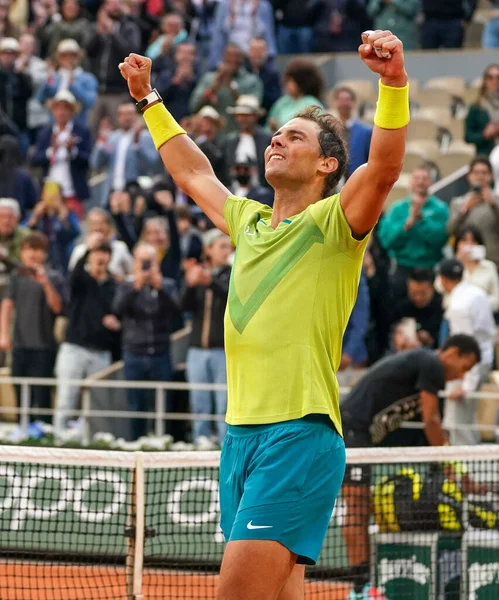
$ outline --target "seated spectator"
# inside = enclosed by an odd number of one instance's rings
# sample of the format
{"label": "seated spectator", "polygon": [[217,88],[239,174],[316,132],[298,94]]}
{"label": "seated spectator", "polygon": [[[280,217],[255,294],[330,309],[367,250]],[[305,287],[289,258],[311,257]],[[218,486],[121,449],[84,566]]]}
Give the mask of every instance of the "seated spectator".
{"label": "seated spectator", "polygon": [[274,63],[274,58],[269,56],[268,45],[265,39],[261,37],[256,37],[251,40],[246,61],[246,67],[250,73],[257,75],[261,81],[263,86],[263,91],[262,108],[268,112],[274,103],[278,100],[281,95],[280,74]]}
{"label": "seated spectator", "polygon": [[373,30],[389,30],[403,42],[404,50],[413,50],[419,47],[417,36],[417,31],[416,18],[420,11],[421,7],[420,0],[368,0],[366,11],[368,15],[373,21]]}
{"label": "seated spectator", "polygon": [[174,116],[177,121],[180,121],[189,114],[189,100],[192,93],[198,82],[198,76],[195,62],[196,56],[196,49],[194,45],[189,43],[180,43],[175,48],[175,59],[170,66],[165,68],[158,72],[155,81],[155,86],[167,106],[170,113]]}
{"label": "seated spectator", "polygon": [[102,204],[106,204],[112,191],[123,191],[129,183],[137,181],[138,176],[151,175],[157,171],[159,159],[154,143],[148,131],[140,121],[134,104],[128,101],[119,105],[117,112],[118,129],[113,131],[109,119],[101,120],[97,139],[90,158],[91,167],[95,170],[105,170],[107,175],[101,194]]}
{"label": "seated spectator", "polygon": [[349,163],[347,169],[347,178],[360,166],[368,162],[372,132],[372,128],[356,118],[356,106],[357,100],[354,92],[349,87],[338,87],[334,93],[335,108],[339,119],[344,127],[349,149]]}
{"label": "seated spectator", "polygon": [[492,191],[493,176],[491,164],[486,157],[477,157],[471,163],[467,178],[470,191],[462,196],[454,198],[450,204],[450,214],[447,226],[447,232],[449,236],[455,236],[462,227],[472,225],[479,231],[483,239],[488,259],[493,261],[499,269],[499,203]]}
{"label": "seated spectator", "polygon": [[225,132],[237,130],[235,120],[227,114],[227,108],[234,105],[234,103],[240,95],[251,94],[256,96],[261,103],[263,95],[263,86],[258,76],[247,71],[244,67],[244,55],[238,47],[229,43],[225,49],[223,60],[215,72],[208,72],[201,78],[190,99],[190,109],[192,113],[198,112],[204,105],[212,105],[226,122]]}
{"label": "seated spectator", "polygon": [[436,2],[433,0],[422,0],[422,6],[424,21],[421,27],[421,44],[423,49],[456,48],[461,48],[463,43],[464,35],[464,23],[470,21],[476,6],[476,2],[454,1]]}
{"label": "seated spectator", "polygon": [[482,35],[482,47],[486,49],[489,48],[499,48],[499,0],[490,0],[493,9],[490,14]]}
{"label": "seated spectator", "polygon": [[499,310],[499,278],[496,265],[491,261],[486,259],[486,250],[482,236],[477,228],[471,225],[462,228],[458,233],[455,238],[453,246],[456,258],[463,264],[464,270],[464,281],[481,289],[485,292],[488,298],[491,310],[495,312]]}
{"label": "seated spectator", "polygon": [[[173,330],[173,323],[179,312],[176,287],[172,280],[164,279],[160,271],[156,248],[146,243],[139,243],[134,251],[134,262],[133,281],[122,282],[119,286],[113,304],[113,312],[122,323],[122,338],[125,379],[131,381],[169,381],[172,376],[172,368],[170,356],[170,335]],[[154,390],[128,389],[128,406],[131,411],[154,411]],[[136,439],[147,433],[148,428],[146,419],[132,419],[132,439]]]}
{"label": "seated spectator", "polygon": [[69,210],[62,197],[60,186],[56,183],[46,182],[42,192],[41,199],[36,205],[26,222],[26,226],[33,231],[38,231],[44,234],[49,241],[48,263],[52,269],[57,270],[62,274],[66,274],[70,257],[74,247],[74,242],[80,234],[80,227],[77,215]]}
{"label": "seated spectator", "polygon": [[272,5],[275,13],[277,29],[277,45],[280,54],[309,54],[312,50],[312,45],[314,29],[321,12],[321,3],[317,2],[313,2],[305,4],[300,0],[272,0]]}
{"label": "seated spectator", "polygon": [[[88,250],[76,263],[69,280],[70,298],[68,305],[68,325],[64,342],[61,346],[57,358],[55,369],[57,378],[61,380],[72,380],[83,379],[109,366],[112,360],[111,352],[116,343],[117,333],[120,329],[120,323],[112,313],[112,305],[116,290],[116,284],[108,271],[112,251],[109,243],[100,241],[99,234],[91,234],[88,241]],[[79,396],[79,389],[61,382],[57,388],[54,424],[55,435],[59,437],[67,425],[68,417],[66,411],[76,409]]]}
{"label": "seated spectator", "polygon": [[69,269],[72,270],[78,261],[88,250],[88,242],[93,240],[95,237],[99,237],[99,241],[108,243],[111,247],[111,259],[108,267],[111,274],[117,279],[122,279],[132,272],[132,258],[126,244],[122,241],[115,239],[115,232],[112,225],[111,217],[108,212],[101,208],[95,207],[88,212],[85,225],[85,229],[87,233],[85,242],[81,243],[75,247],[69,262]]}
{"label": "seated spectator", "polygon": [[54,123],[42,129],[39,134],[34,154],[31,159],[31,164],[42,168],[43,176],[48,180],[59,184],[65,204],[82,220],[85,213],[84,204],[90,195],[88,183],[88,168],[91,149],[91,138],[90,131],[86,126],[75,121],[75,117],[79,110],[79,105],[71,92],[64,90],[58,92],[54,98],[48,102]]}
{"label": "seated spectator", "polygon": [[221,133],[224,127],[225,122],[217,111],[217,110],[210,106],[204,106],[197,114],[194,120],[194,124],[195,130],[192,135],[193,139],[209,160],[215,173],[220,180],[226,181],[227,176],[223,146]]}
{"label": "seated spectator", "polygon": [[96,133],[102,118],[107,117],[114,124],[118,106],[129,99],[129,93],[117,66],[128,54],[141,51],[141,33],[138,25],[134,19],[127,17],[124,13],[124,3],[120,0],[106,0],[98,10],[96,25],[92,27],[85,44],[91,70],[98,79],[99,83],[99,92],[89,120],[92,131]]}
{"label": "seated spectator", "polygon": [[353,368],[361,368],[367,366],[368,356],[366,341],[366,336],[368,329],[370,314],[369,289],[365,275],[362,272],[359,282],[358,292],[356,301],[351,313],[343,338],[343,342],[341,360],[338,370],[343,371]]}
{"label": "seated spectator", "polygon": [[193,226],[193,217],[192,212],[188,206],[176,206],[176,220],[180,244],[181,260],[194,259],[199,262],[200,261],[203,249],[201,237],[201,233],[197,228]]}
{"label": "seated spectator", "polygon": [[[62,314],[66,297],[64,280],[57,272],[46,270],[45,265],[48,255],[48,240],[42,233],[34,232],[26,236],[21,245],[21,264],[11,275],[6,293],[1,305],[0,326],[0,348],[4,351],[12,351],[12,364],[11,373],[13,377],[28,377],[47,378],[52,377],[56,357],[57,345],[53,332],[56,317]],[[49,386],[32,386],[30,406],[34,408],[49,409],[51,405],[51,390]],[[18,408],[21,403],[20,390],[16,385],[16,393]],[[33,416],[33,420],[51,420],[46,416]]]}
{"label": "seated spectator", "polygon": [[82,54],[81,48],[74,39],[66,39],[61,41],[57,47],[57,51],[54,58],[57,69],[55,73],[51,68],[45,81],[40,88],[37,95],[37,99],[44,104],[49,100],[55,97],[60,91],[67,90],[73,95],[79,104],[81,110],[74,118],[75,123],[86,125],[89,112],[96,102],[98,85],[96,77],[91,73],[84,71],[80,65]]}
{"label": "seated spectator", "polygon": [[173,52],[176,46],[187,41],[188,36],[183,19],[180,15],[173,13],[166,13],[161,20],[161,32],[154,42],[149,45],[145,51],[145,55],[153,60],[157,59],[158,57],[167,55]]}
{"label": "seated spectator", "polygon": [[19,225],[21,214],[19,203],[14,198],[0,198],[0,298],[3,297],[3,293],[7,282],[8,274],[16,267],[20,257],[20,253],[22,242],[30,231]]}
{"label": "seated spectator", "polygon": [[[217,229],[212,229],[204,235],[203,240],[207,264],[203,266],[194,259],[187,260],[185,267],[186,288],[181,299],[181,309],[191,313],[193,319],[191,340],[187,358],[187,378],[189,383],[227,384],[226,361],[224,347],[224,318],[228,295],[231,270],[229,259],[233,250],[229,238]],[[212,407],[212,392],[203,390],[190,390],[190,409],[192,414],[208,414],[225,415],[227,406],[227,391],[214,392],[214,411]],[[209,446],[213,427],[216,431],[218,444],[221,445],[228,427],[224,421],[193,421],[193,441],[197,446],[205,449]]]}
{"label": "seated spectator", "polygon": [[312,52],[357,52],[360,38],[362,32],[372,28],[371,23],[367,16],[365,0],[326,0],[319,4],[320,10],[315,26],[312,47]]}
{"label": "seated spectator", "polygon": [[27,211],[31,210],[37,202],[39,197],[39,189],[29,171],[22,166],[23,162],[18,141],[15,137],[5,135],[0,137],[0,197],[9,198],[14,198],[19,204],[22,219],[26,216]]}
{"label": "seated spectator", "polygon": [[53,19],[39,30],[40,46],[40,53],[42,57],[49,58],[53,57],[61,41],[69,39],[75,40],[82,47],[89,32],[90,23],[83,13],[79,0],[63,0],[60,6],[60,11],[57,19]]}
{"label": "seated spectator", "polygon": [[432,182],[429,170],[424,167],[419,167],[413,170],[410,186],[412,192],[409,197],[396,202],[392,205],[380,223],[379,238],[382,245],[396,262],[396,269],[392,281],[394,298],[397,299],[405,295],[407,277],[412,268],[425,267],[433,268],[442,257],[442,250],[447,241],[446,225],[448,217],[448,208],[445,202],[433,195],[429,196],[429,189]]}
{"label": "seated spectator", "polygon": [[302,58],[298,58],[291,61],[287,66],[283,76],[283,87],[286,93],[274,104],[268,114],[268,126],[273,131],[278,129],[292,118],[300,111],[312,105],[317,105],[324,109],[320,99],[324,90],[324,79],[319,69],[312,61]]}
{"label": "seated spectator", "polygon": [[397,302],[393,308],[392,323],[397,323],[405,319],[412,319],[416,325],[415,334],[420,345],[434,348],[438,348],[440,330],[443,317],[442,297],[435,291],[433,270],[426,268],[416,268],[411,270],[407,279],[407,296]]}
{"label": "seated spectator", "polygon": [[0,108],[15,125],[17,126],[22,155],[26,155],[29,143],[27,116],[28,103],[32,95],[32,84],[30,79],[25,73],[16,70],[16,62],[20,53],[20,48],[19,43],[16,39],[7,37],[0,40]]}
{"label": "seated spectator", "polygon": [[474,144],[477,150],[477,154],[484,155],[489,155],[499,140],[499,65],[493,64],[487,67],[483,75],[483,81],[476,101],[469,108],[465,123],[465,139],[467,143]]}
{"label": "seated spectator", "polygon": [[271,3],[267,0],[220,0],[216,11],[212,34],[212,39],[208,64],[209,69],[217,69],[222,59],[224,50],[228,44],[237,46],[244,54],[248,53],[251,40],[256,36],[262,37],[267,41],[269,56],[275,56],[277,52],[274,30],[274,18]]}
{"label": "seated spectator", "polygon": [[260,106],[258,99],[251,95],[240,95],[235,106],[227,109],[228,114],[234,115],[237,124],[238,130],[230,133],[225,137],[224,150],[225,167],[230,172],[238,164],[251,163],[257,166],[256,180],[252,184],[267,185],[265,177],[265,161],[264,154],[271,141],[271,135],[268,130],[258,125],[258,120],[265,112]]}
{"label": "seated spectator", "polygon": [[252,162],[244,161],[236,161],[231,173],[232,180],[231,183],[231,189],[235,196],[248,198],[272,207],[274,200],[274,192],[269,186],[261,186],[258,182],[257,168]]}

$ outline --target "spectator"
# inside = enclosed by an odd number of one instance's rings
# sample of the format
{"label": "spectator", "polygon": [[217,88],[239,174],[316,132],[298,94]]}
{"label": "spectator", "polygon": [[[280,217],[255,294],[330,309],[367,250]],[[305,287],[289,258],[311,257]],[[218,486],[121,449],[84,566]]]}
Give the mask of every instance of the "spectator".
{"label": "spectator", "polygon": [[180,43],[175,48],[175,61],[171,66],[160,71],[157,76],[155,82],[155,86],[162,97],[169,110],[176,120],[180,121],[189,114],[189,100],[191,95],[197,84],[198,78],[195,62],[196,54],[196,49],[194,45],[189,43]]}
{"label": "spectator", "polygon": [[405,319],[411,319],[415,324],[415,335],[419,344],[432,348],[437,348],[443,315],[442,298],[435,290],[433,269],[425,268],[416,268],[410,271],[407,281],[407,296],[396,303],[393,309],[392,318],[392,323],[397,323]]}
{"label": "spectator", "polygon": [[119,105],[129,99],[125,82],[116,66],[130,53],[140,51],[141,35],[140,30],[134,19],[126,17],[123,12],[123,3],[119,0],[106,0],[97,13],[97,22],[85,44],[92,71],[99,79],[99,92],[96,103],[90,116],[90,123],[92,130],[96,133],[102,118],[107,117],[113,122]]}
{"label": "spectator", "polygon": [[379,238],[382,245],[396,262],[396,268],[392,281],[394,297],[397,299],[405,295],[407,277],[411,269],[419,267],[434,267],[442,257],[442,250],[447,241],[446,226],[448,215],[448,207],[444,202],[434,195],[429,196],[429,189],[432,183],[429,170],[424,167],[420,167],[413,170],[410,187],[412,192],[409,197],[396,202],[391,206],[380,225]]}
{"label": "spectator", "polygon": [[[57,345],[53,331],[56,317],[62,313],[66,296],[63,278],[56,272],[47,270],[44,266],[48,255],[48,240],[42,233],[34,232],[26,236],[21,245],[21,264],[11,276],[1,308],[0,325],[0,346],[3,351],[12,350],[12,365],[11,372],[13,377],[34,377],[43,378],[52,377],[56,357]],[[51,389],[47,386],[32,386],[30,407],[34,408],[49,409],[51,405]],[[18,406],[21,402],[19,386],[15,386]],[[35,418],[50,421],[47,415]],[[11,339],[11,328],[13,328],[13,338]]]}
{"label": "spectator", "polygon": [[[117,291],[113,306],[113,313],[121,320],[123,336],[122,337],[125,379],[131,381],[169,381],[172,376],[172,368],[170,356],[170,335],[173,329],[173,323],[179,312],[175,284],[172,280],[164,279],[160,271],[156,248],[146,243],[139,243],[134,251],[134,266],[133,281],[122,282]],[[149,411],[154,409],[154,390],[128,389],[128,406],[131,411]],[[132,419],[132,440],[147,433],[147,424],[145,419]]]}
{"label": "spectator", "polygon": [[191,112],[197,112],[205,105],[212,105],[226,121],[225,132],[237,130],[235,120],[227,116],[226,109],[234,103],[240,95],[254,94],[261,103],[263,95],[263,84],[257,76],[248,72],[244,67],[244,55],[238,47],[229,43],[225,49],[223,62],[218,67],[217,71],[206,73],[201,79],[191,96],[190,107]]}
{"label": "spectator", "polygon": [[183,19],[180,15],[173,13],[168,13],[161,19],[161,32],[154,42],[149,45],[144,54],[153,60],[157,59],[158,57],[168,55],[174,52],[175,48],[180,44],[186,42],[188,36]]}
{"label": "spectator", "polygon": [[0,197],[14,198],[19,204],[21,212],[21,217],[24,218],[27,212],[34,207],[38,200],[39,195],[39,191],[31,175],[28,170],[22,167],[22,159],[18,141],[15,137],[5,135],[0,137]]}
{"label": "spectator", "polygon": [[125,0],[124,13],[139,26],[141,38],[140,48],[143,49],[147,47],[150,41],[158,32],[159,26],[158,17],[162,15],[158,14],[163,11],[163,1],[157,2],[155,0]]}
{"label": "spectator", "polygon": [[0,108],[13,122],[18,129],[19,133],[19,138],[22,154],[25,155],[29,145],[28,127],[27,120],[27,111],[28,103],[32,95],[32,86],[29,78],[25,73],[16,71],[16,62],[20,53],[20,49],[19,42],[13,38],[3,38],[0,42]]}
{"label": "spectator", "polygon": [[84,202],[89,198],[90,194],[88,183],[88,168],[91,149],[91,137],[89,129],[84,125],[75,121],[75,117],[79,110],[79,105],[72,93],[67,90],[63,90],[58,92],[48,104],[54,123],[42,129],[39,134],[35,150],[31,160],[32,165],[41,167],[45,178],[60,185],[65,204],[82,220],[84,213]]}
{"label": "spectator", "polygon": [[[88,250],[88,242],[93,240],[95,237],[99,237],[101,243],[107,242],[111,247],[111,259],[109,265],[109,272],[117,279],[122,279],[132,272],[133,265],[130,253],[126,244],[122,241],[115,239],[112,224],[111,217],[108,212],[101,208],[96,207],[90,210],[87,215],[85,227],[87,234],[85,242],[81,243],[75,247],[69,262],[69,269],[72,270],[78,261]],[[95,236],[91,234],[99,234]]]}
{"label": "spectator", "polygon": [[[224,345],[224,316],[228,295],[231,270],[229,258],[232,253],[230,239],[219,230],[213,229],[206,233],[203,239],[207,265],[203,266],[193,259],[187,260],[185,276],[187,286],[182,296],[181,305],[183,310],[191,313],[193,318],[191,342],[187,358],[187,380],[191,383],[227,384],[227,378]],[[227,391],[214,392],[214,411],[212,407],[212,395],[210,391],[190,390],[190,408],[192,414],[208,414],[225,415],[227,404]],[[193,421],[193,440],[197,447],[207,449],[210,444],[212,422],[208,421]],[[218,443],[221,447],[227,428],[225,422],[215,421]]]}
{"label": "spectator", "polygon": [[19,130],[15,124],[12,120],[7,114],[3,112],[0,106],[0,137],[6,135],[11,136],[18,139],[19,135]]}
{"label": "spectator", "polygon": [[317,105],[324,108],[320,100],[324,89],[324,80],[320,71],[312,61],[302,58],[298,58],[291,61],[288,65],[284,73],[283,80],[283,86],[286,94],[279,99],[272,107],[268,114],[268,124],[271,130],[275,131],[291,119],[300,111],[311,105]]}
{"label": "spectator", "polygon": [[17,38],[19,34],[19,30],[11,20],[9,15],[9,11],[11,6],[11,0],[0,0],[0,39],[5,38]]}
{"label": "spectator", "polygon": [[357,52],[361,32],[372,28],[366,13],[366,5],[365,0],[326,0],[320,3],[321,10],[317,19],[314,34],[314,40],[312,47],[312,52]]}
{"label": "spectator", "polygon": [[261,186],[258,181],[257,167],[251,162],[241,160],[237,160],[233,168],[231,174],[232,178],[231,185],[234,195],[245,198],[249,198],[272,207],[274,200],[274,194],[272,189],[267,186]]}
{"label": "spectator", "polygon": [[262,83],[263,87],[263,91],[262,108],[267,112],[275,102],[281,96],[280,73],[274,63],[274,58],[268,56],[268,45],[265,39],[260,37],[256,37],[251,40],[248,53],[248,57],[246,61],[246,66],[249,72],[258,76]]}
{"label": "spectator", "polygon": [[52,24],[60,22],[61,18],[59,11],[59,4],[57,0],[42,0],[44,1],[31,2],[30,27],[31,32],[35,34],[37,38],[41,36],[44,31]]}
{"label": "spectator", "polygon": [[497,199],[493,194],[491,187],[493,181],[492,166],[486,157],[477,157],[471,162],[469,172],[467,176],[470,191],[462,196],[453,199],[450,204],[450,214],[447,226],[447,232],[449,236],[455,236],[462,227],[471,225],[475,226],[482,236],[486,249],[486,256],[499,267],[499,207]]}
{"label": "spectator", "polygon": [[27,227],[33,231],[38,231],[44,234],[49,242],[48,263],[52,269],[57,270],[62,274],[66,274],[70,257],[74,247],[74,241],[80,234],[80,227],[77,215],[69,210],[63,199],[60,186],[56,183],[46,182],[43,190],[41,199],[35,207],[26,223]]}
{"label": "spectator", "polygon": [[0,198],[0,298],[2,298],[7,282],[7,276],[17,264],[20,259],[22,242],[29,233],[27,229],[19,225],[21,214],[19,203],[14,198]]}
{"label": "spectator", "polygon": [[490,14],[488,21],[483,31],[482,38],[482,48],[499,48],[499,0],[490,0],[493,9]]}
{"label": "spectator", "polygon": [[59,18],[53,20],[39,31],[40,43],[40,53],[42,57],[52,58],[55,54],[62,40],[73,39],[79,46],[83,46],[88,35],[90,23],[87,18],[83,15],[79,0],[63,0],[60,9]]}
{"label": "spectator", "polygon": [[202,245],[201,234],[197,228],[193,226],[193,217],[192,212],[188,206],[176,206],[176,220],[180,244],[181,260],[194,259],[199,262],[200,261],[203,249]]}
{"label": "spectator", "polygon": [[[77,262],[69,280],[70,296],[68,307],[68,325],[64,342],[59,351],[55,368],[56,375],[59,380],[83,379],[109,366],[112,360],[111,352],[116,343],[117,332],[120,328],[120,323],[112,313],[112,304],[116,290],[116,284],[108,271],[112,251],[108,243],[100,241],[100,237],[94,234],[89,240],[88,250]],[[67,410],[74,410],[77,406],[79,389],[61,382],[57,388],[55,417],[54,422],[55,435],[60,436],[67,424]]]}
{"label": "spectator", "polygon": [[265,163],[264,154],[271,141],[271,135],[269,131],[258,125],[258,120],[265,112],[260,106],[257,97],[252,95],[240,95],[235,106],[227,109],[228,113],[234,116],[239,130],[226,135],[224,147],[225,166],[228,171],[232,171],[236,164],[252,163],[257,166],[256,177],[252,184],[266,185],[265,172]]}
{"label": "spectator", "polygon": [[223,130],[225,122],[217,111],[212,106],[203,106],[195,117],[196,122],[195,126],[196,130],[193,135],[194,140],[199,147],[205,154],[209,160],[217,177],[225,182],[227,177],[224,154],[222,146],[222,138],[221,131]]}
{"label": "spectator", "polygon": [[40,102],[44,103],[53,98],[60,92],[64,90],[71,92],[79,104],[81,110],[75,118],[75,123],[86,125],[89,112],[96,102],[98,85],[96,77],[91,73],[84,71],[80,65],[82,54],[81,48],[75,40],[65,39],[58,44],[55,59],[57,71],[51,70],[38,92],[37,97]]}
{"label": "spectator", "polygon": [[158,165],[158,154],[150,134],[139,120],[134,104],[128,101],[119,105],[117,111],[118,130],[113,131],[109,121],[106,117],[100,124],[97,140],[92,152],[90,160],[91,167],[98,170],[105,169],[107,175],[101,194],[101,200],[103,205],[107,203],[111,191],[123,191],[129,183],[137,181],[138,177],[152,174]]}
{"label": "spectator", "polygon": [[495,312],[499,310],[499,278],[496,265],[491,261],[486,259],[486,250],[482,236],[477,228],[471,225],[462,228],[456,235],[453,246],[456,258],[463,264],[464,270],[464,281],[481,289],[485,292],[488,298],[491,311]]}
{"label": "spectator", "polygon": [[373,19],[373,29],[378,30],[389,30],[400,39],[401,39],[404,45],[404,50],[413,50],[418,47],[416,18],[421,9],[421,0],[369,0],[367,4],[367,13],[369,17]]}
{"label": "spectator", "polygon": [[395,354],[401,352],[403,352],[421,347],[421,343],[417,336],[417,324],[414,318],[404,318],[395,324],[392,331],[391,348]]}
{"label": "spectator", "polygon": [[467,114],[465,124],[465,138],[466,142],[475,145],[479,155],[489,155],[495,146],[499,141],[499,65],[492,64],[487,67],[483,75],[483,81],[476,102],[471,105]]}
{"label": "spectator", "polygon": [[338,87],[334,93],[335,107],[338,117],[345,129],[345,133],[348,141],[349,151],[349,163],[346,174],[347,178],[360,166],[366,163],[369,155],[372,132],[372,128],[356,118],[356,106],[357,102],[355,94],[349,87]]}
{"label": "spectator", "polygon": [[209,69],[217,69],[222,59],[224,50],[228,44],[236,46],[247,56],[251,40],[257,36],[262,37],[267,41],[269,55],[273,58],[277,53],[277,49],[274,31],[274,18],[271,3],[267,0],[220,0],[215,15],[208,65]]}
{"label": "spectator", "polygon": [[305,4],[300,0],[271,0],[275,14],[277,25],[277,45],[280,54],[306,54],[311,53],[314,28],[321,11],[321,6],[320,2],[312,2]]}
{"label": "spectator", "polygon": [[361,368],[367,366],[368,356],[366,341],[366,336],[368,329],[370,312],[369,299],[369,289],[365,275],[361,273],[358,290],[357,298],[348,322],[343,338],[342,355],[338,371],[348,370],[351,368]]}
{"label": "spectator", "polygon": [[476,4],[475,0],[469,2],[466,0],[440,0],[438,3],[433,0],[422,0],[422,5],[424,21],[421,27],[421,43],[423,49],[454,48],[461,48],[463,43],[464,35],[464,28],[463,23],[471,20]]}
{"label": "spectator", "polygon": [[482,383],[486,381],[493,362],[496,329],[493,317],[486,294],[480,289],[463,281],[464,267],[457,259],[446,259],[437,266],[441,285],[448,296],[445,316],[448,322],[450,335],[465,334],[472,336],[478,343],[481,353],[481,362],[466,374],[459,386],[452,389],[446,399],[444,412],[445,416],[445,422],[450,429],[450,440],[453,445],[464,444],[475,444],[478,440],[476,433],[473,429],[465,430],[456,430],[451,427],[456,424],[465,425],[473,425],[476,421],[476,399],[472,399],[466,396],[471,392],[476,391]]}

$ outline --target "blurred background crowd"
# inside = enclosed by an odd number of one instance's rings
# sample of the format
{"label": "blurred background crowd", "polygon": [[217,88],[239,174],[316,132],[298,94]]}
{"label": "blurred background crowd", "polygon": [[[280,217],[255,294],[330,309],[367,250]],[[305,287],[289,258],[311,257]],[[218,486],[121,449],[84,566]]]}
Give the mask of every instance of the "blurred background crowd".
{"label": "blurred background crowd", "polygon": [[[57,434],[65,431],[79,402],[79,390],[63,381],[89,377],[122,360],[125,380],[166,381],[185,377],[189,383],[226,383],[223,324],[233,252],[230,243],[177,187],[165,170],[116,66],[130,52],[143,53],[153,60],[153,83],[174,116],[208,157],[217,175],[234,193],[272,206],[274,194],[264,178],[264,154],[273,132],[304,107],[314,104],[335,113],[344,125],[350,152],[349,175],[368,158],[376,93],[371,81],[342,80],[328,90],[318,53],[356,51],[363,29],[388,28],[401,37],[407,50],[460,48],[472,37],[486,48],[499,48],[499,2],[443,0],[157,0],[0,0],[0,346],[2,363],[17,377],[57,377],[60,382],[54,395],[48,387],[31,386],[30,401],[32,408],[58,408],[53,423]],[[472,333],[480,343],[483,362],[469,380],[452,387],[455,400],[485,383],[494,364],[495,326],[499,309],[499,65],[488,65],[473,81],[444,77],[422,86],[411,80],[412,121],[404,173],[389,198],[366,254],[357,302],[344,336],[339,382],[348,386],[361,370],[386,355],[422,345],[435,349],[451,333]],[[224,414],[227,393],[194,390],[186,401],[167,396],[167,410]],[[226,427],[220,422],[198,421],[180,435],[206,448],[221,441]],[[441,200],[433,185],[465,167],[463,194]],[[130,388],[126,405],[133,411],[151,410],[153,399],[147,391]],[[172,335],[188,331],[188,350],[180,368],[171,358]],[[148,421],[135,419],[129,435],[134,439],[148,432]],[[476,405],[472,403],[452,418],[474,422]],[[457,433],[455,443],[473,440]]]}

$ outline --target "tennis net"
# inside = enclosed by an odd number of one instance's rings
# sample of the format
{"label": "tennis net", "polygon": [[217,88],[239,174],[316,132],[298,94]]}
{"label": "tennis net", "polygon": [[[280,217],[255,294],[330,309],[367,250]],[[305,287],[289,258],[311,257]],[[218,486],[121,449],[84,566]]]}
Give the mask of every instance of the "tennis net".
{"label": "tennis net", "polygon": [[[219,453],[136,453],[16,447],[0,447],[0,600],[178,600],[215,600],[218,574],[225,542],[219,527],[218,480]],[[348,452],[347,478],[333,515],[318,564],[307,569],[305,597],[310,600],[346,600],[354,585],[359,589],[369,580],[389,600],[496,600],[499,596],[499,446],[480,446],[470,448],[356,449]]]}

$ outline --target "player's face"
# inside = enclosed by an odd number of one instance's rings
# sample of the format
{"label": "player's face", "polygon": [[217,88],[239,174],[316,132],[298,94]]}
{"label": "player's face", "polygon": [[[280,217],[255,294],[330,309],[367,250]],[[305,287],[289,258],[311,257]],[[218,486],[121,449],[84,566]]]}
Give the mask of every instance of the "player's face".
{"label": "player's face", "polygon": [[460,353],[457,348],[450,348],[449,350],[451,351],[448,355],[445,366],[445,380],[448,381],[459,380],[463,378],[465,374],[477,364],[477,360],[475,354],[468,354]]}

